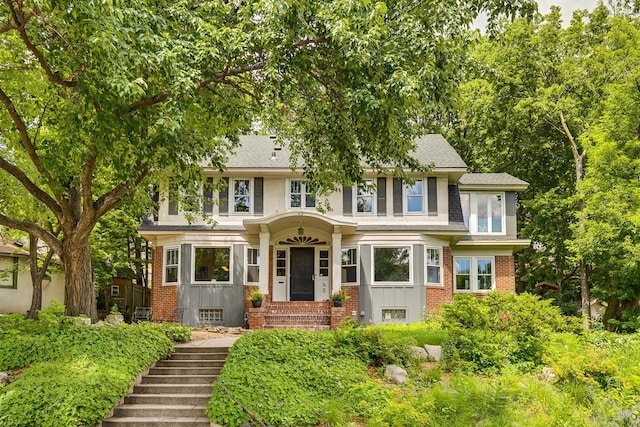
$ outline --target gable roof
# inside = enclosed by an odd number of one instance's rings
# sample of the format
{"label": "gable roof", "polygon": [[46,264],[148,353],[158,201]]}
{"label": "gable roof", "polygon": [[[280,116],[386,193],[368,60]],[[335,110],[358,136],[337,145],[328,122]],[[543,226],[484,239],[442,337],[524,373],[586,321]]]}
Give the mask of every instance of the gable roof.
{"label": "gable roof", "polygon": [[460,190],[469,189],[494,189],[507,190],[522,191],[526,190],[529,184],[526,182],[507,173],[466,173],[459,179],[458,183]]}
{"label": "gable roof", "polygon": [[[281,140],[269,136],[255,135],[240,136],[240,145],[230,157],[226,165],[226,170],[239,169],[290,169],[289,159],[291,154],[289,149],[283,145]],[[466,169],[467,166],[455,150],[441,134],[428,134],[416,139],[416,149],[410,154],[423,165],[429,165],[433,163],[436,169]]]}

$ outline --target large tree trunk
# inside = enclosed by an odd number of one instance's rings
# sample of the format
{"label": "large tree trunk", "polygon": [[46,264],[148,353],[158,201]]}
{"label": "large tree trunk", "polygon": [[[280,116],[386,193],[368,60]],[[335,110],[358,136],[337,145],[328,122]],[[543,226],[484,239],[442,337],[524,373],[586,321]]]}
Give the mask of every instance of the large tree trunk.
{"label": "large tree trunk", "polygon": [[38,266],[38,250],[37,252],[38,238],[34,235],[29,233],[29,243],[30,258],[29,262],[30,266],[30,272],[32,283],[33,291],[32,295],[31,306],[28,312],[28,318],[33,320],[37,319],[37,312],[42,309],[42,283],[43,275],[41,275]]}
{"label": "large tree trunk", "polygon": [[95,299],[91,256],[91,252],[88,237],[82,238],[76,238],[72,235],[64,238],[62,242],[63,252],[62,257],[65,268],[65,302],[66,314],[70,316],[75,316],[84,315],[91,318],[93,322],[97,320],[96,300]]}

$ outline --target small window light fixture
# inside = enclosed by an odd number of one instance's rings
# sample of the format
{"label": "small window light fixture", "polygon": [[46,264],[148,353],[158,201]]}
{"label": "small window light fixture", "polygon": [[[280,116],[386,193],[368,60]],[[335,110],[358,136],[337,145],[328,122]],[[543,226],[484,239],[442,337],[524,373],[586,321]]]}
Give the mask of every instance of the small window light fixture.
{"label": "small window light fixture", "polygon": [[298,237],[299,236],[303,236],[304,234],[304,229],[301,225],[297,230]]}

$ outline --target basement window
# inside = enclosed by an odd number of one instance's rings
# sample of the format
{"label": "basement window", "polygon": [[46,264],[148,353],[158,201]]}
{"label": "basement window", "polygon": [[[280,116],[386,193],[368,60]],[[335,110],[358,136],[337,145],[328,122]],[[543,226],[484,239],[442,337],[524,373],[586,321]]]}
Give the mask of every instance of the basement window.
{"label": "basement window", "polygon": [[223,321],[223,308],[199,308],[199,324],[204,325],[221,324]]}
{"label": "basement window", "polygon": [[406,309],[382,309],[382,323],[406,323]]}

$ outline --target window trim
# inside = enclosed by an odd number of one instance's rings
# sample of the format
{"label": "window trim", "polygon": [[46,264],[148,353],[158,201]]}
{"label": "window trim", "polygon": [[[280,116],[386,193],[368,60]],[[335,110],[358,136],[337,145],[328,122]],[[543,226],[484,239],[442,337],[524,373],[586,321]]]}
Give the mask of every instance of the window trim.
{"label": "window trim", "polygon": [[[352,198],[353,214],[360,216],[373,216],[377,215],[377,184],[374,179],[365,179],[365,184],[370,183],[372,191],[368,193],[362,195],[358,195],[359,187],[357,184],[353,186],[352,194]],[[372,202],[371,201],[372,208],[371,212],[358,212],[358,197],[370,197]]]}
{"label": "window trim", "polygon": [[[408,307],[404,306],[398,307],[380,306],[381,322],[383,324],[407,324],[408,312]],[[393,311],[404,311],[405,316],[403,320],[399,320],[393,319],[386,320],[384,314],[386,310]]]}
{"label": "window trim", "polygon": [[[443,277],[443,248],[439,246],[435,246],[427,245],[425,248],[425,260],[424,264],[425,268],[424,275],[425,273],[425,284],[428,286],[436,286],[440,287],[444,286]],[[433,250],[437,250],[439,254],[438,260],[439,260],[438,268],[439,270],[439,282],[429,282],[428,267],[431,267],[428,263],[429,260],[428,253],[430,249]]]}
{"label": "window trim", "polygon": [[[254,187],[253,178],[241,177],[235,178],[230,178],[230,182],[228,198],[229,202],[229,213],[233,215],[252,215],[254,208]],[[248,188],[249,208],[247,212],[240,212],[236,211],[236,205],[235,201],[236,197],[235,192],[235,183],[238,181],[248,181]]]}
{"label": "window trim", "polygon": [[[471,235],[506,235],[506,193],[498,191],[461,191],[460,195],[468,195],[469,199],[469,207],[468,222],[467,226]],[[499,232],[490,231],[482,232],[478,231],[478,195],[489,196],[497,196],[501,198],[501,231]],[[488,217],[487,222],[488,230],[492,228],[492,222],[490,217]],[[461,198],[461,206],[463,217],[465,208]],[[488,205],[487,212],[489,213],[492,211]]]}
{"label": "window trim", "polygon": [[[259,273],[261,266],[261,261],[260,248],[255,246],[247,246],[245,252],[244,272],[245,272],[244,276],[246,284],[259,284]],[[254,282],[249,281],[249,266],[258,266],[258,280]],[[252,250],[258,250],[258,264],[249,264],[249,252]]]}
{"label": "window trim", "polygon": [[[181,264],[180,266],[181,254],[180,246],[174,246],[168,246],[164,247],[163,254],[163,267],[162,286],[176,286],[180,284]],[[167,282],[167,267],[169,266],[167,263],[167,254],[169,250],[175,250],[177,251],[177,274],[175,282]],[[176,264],[171,264],[172,267]]]}
{"label": "window trim", "polygon": [[[290,178],[286,180],[287,184],[286,190],[287,205],[287,209],[294,210],[317,210],[317,197],[313,196],[315,202],[315,206],[310,207],[306,206],[306,200],[307,196],[312,195],[307,188],[307,180],[300,178]],[[291,206],[291,194],[292,196],[291,188],[291,184],[295,181],[301,181],[301,191],[300,195],[301,199],[301,207],[295,207]]]}
{"label": "window trim", "polygon": [[[371,276],[373,285],[383,286],[394,285],[405,286],[409,287],[414,285],[413,270],[413,245],[371,245]],[[375,248],[409,248],[409,276],[408,281],[376,281],[375,276]]]}
{"label": "window trim", "polygon": [[11,258],[10,265],[3,269],[5,271],[8,269],[12,269],[11,274],[11,278],[7,277],[9,284],[4,285],[0,281],[0,289],[18,289],[19,260],[19,256],[11,256],[2,258]]}
{"label": "window trim", "polygon": [[[359,275],[360,267],[360,263],[359,250],[358,246],[342,246],[341,249],[341,257],[340,261],[341,271],[341,284],[347,286],[360,285],[360,273]],[[355,282],[342,281],[342,269],[345,267],[355,266],[356,268],[356,278]],[[346,250],[355,250],[355,258],[356,264],[342,264],[342,251]]]}
{"label": "window trim", "polygon": [[[233,245],[214,245],[192,244],[191,271],[192,275],[191,279],[191,283],[198,285],[232,285],[234,276],[233,275],[234,270],[233,259]],[[195,261],[196,263],[196,249],[216,249],[214,248],[229,249],[229,281],[217,281],[213,280],[207,281],[196,280]]]}
{"label": "window trim", "polygon": [[[462,293],[488,293],[496,289],[496,273],[495,256],[453,256],[453,292]],[[457,280],[456,279],[457,275],[456,270],[456,259],[470,259],[470,289],[457,289],[456,284]],[[491,260],[491,289],[478,289],[478,280],[477,265],[478,260]]]}
{"label": "window trim", "polygon": [[[414,186],[418,181],[422,182],[422,198],[421,211],[412,212],[408,210],[409,206],[408,199],[408,189],[412,186],[410,186],[405,182],[403,182],[403,211],[405,215],[423,215],[427,214],[426,210],[427,196],[427,190],[426,188],[427,184],[426,179],[422,178],[418,178],[420,179],[415,179]],[[418,197],[416,196],[410,196],[413,197]]]}

